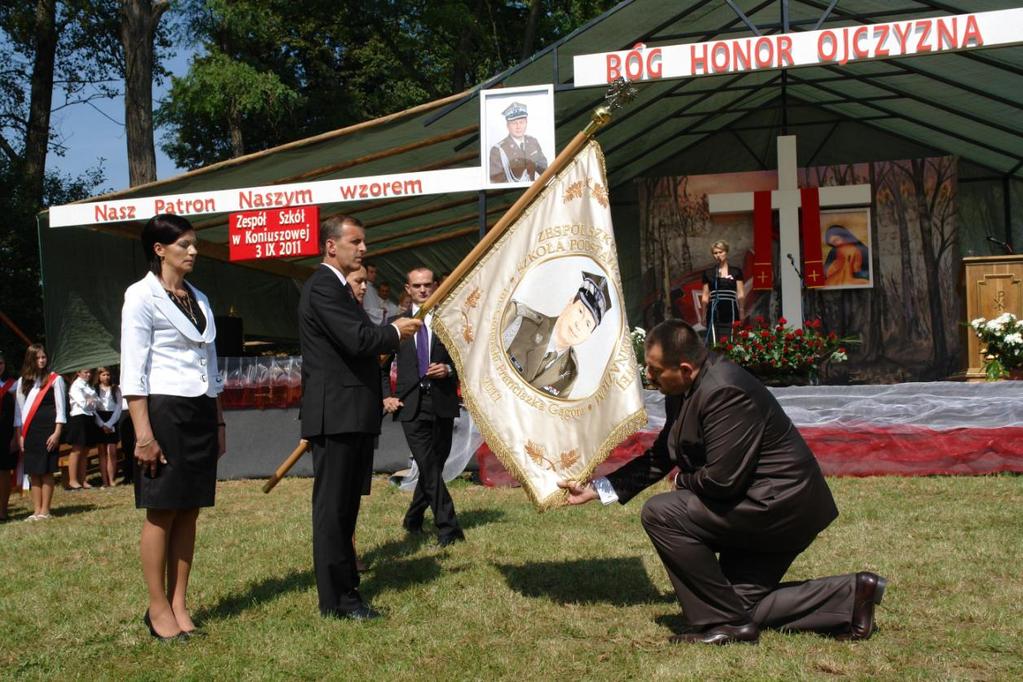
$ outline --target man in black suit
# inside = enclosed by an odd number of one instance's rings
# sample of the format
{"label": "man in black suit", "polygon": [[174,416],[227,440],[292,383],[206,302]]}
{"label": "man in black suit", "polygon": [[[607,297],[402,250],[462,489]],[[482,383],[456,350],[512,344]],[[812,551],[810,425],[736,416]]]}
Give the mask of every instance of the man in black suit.
{"label": "man in black suit", "polygon": [[410,338],[422,324],[418,320],[401,319],[382,327],[373,324],[359,305],[345,276],[359,269],[366,250],[364,229],[357,219],[338,215],[323,222],[320,233],[322,263],[304,284],[299,306],[299,332],[303,360],[302,373],[301,433],[312,445],[314,471],[313,506],[313,551],[320,610],[323,615],[363,620],[380,615],[362,600],[357,590],[359,581],[352,538],[356,524],[363,485],[372,463],[373,440],[380,432],[380,389],[378,356],[396,350],[401,339]]}
{"label": "man in black suit", "polygon": [[[454,418],[459,415],[457,382],[451,358],[446,348],[431,331],[432,313],[427,313],[424,325],[415,336],[402,342],[397,354],[398,365],[396,393],[390,391],[389,373],[382,375],[383,408],[401,422],[409,446],[419,471],[418,480],[413,497],[402,524],[406,531],[413,533],[421,532],[427,507],[431,508],[438,533],[438,545],[446,546],[465,539],[457,520],[453,502],[443,480],[443,469],[451,448]],[[408,315],[415,315],[437,286],[433,272],[423,266],[408,271],[406,290],[412,302]]]}
{"label": "man in black suit", "polygon": [[791,563],[839,514],[815,457],[771,393],[752,375],[728,360],[707,351],[691,326],[673,319],[656,326],[646,338],[647,375],[668,396],[669,420],[652,448],[605,478],[585,483],[561,482],[569,491],[569,503],[578,504],[593,500],[625,502],[678,467],[674,491],[651,497],[643,507],[642,522],[668,572],[683,610],[685,629],[670,641],[718,644],[758,641],[760,627],[817,632],[850,639],[866,639],[874,632],[874,606],[881,602],[887,580],[869,571],[790,583],[780,582]]}

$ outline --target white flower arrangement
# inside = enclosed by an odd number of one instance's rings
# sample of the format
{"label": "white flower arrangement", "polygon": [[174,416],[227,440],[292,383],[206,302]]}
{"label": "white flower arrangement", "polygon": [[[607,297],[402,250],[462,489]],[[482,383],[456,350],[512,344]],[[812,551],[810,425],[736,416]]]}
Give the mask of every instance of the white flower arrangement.
{"label": "white flower arrangement", "polygon": [[1006,312],[990,320],[980,317],[972,320],[970,324],[980,340],[988,345],[982,351],[985,361],[985,372],[989,380],[996,380],[1008,376],[1011,371],[1023,368],[1023,322],[1010,313]]}

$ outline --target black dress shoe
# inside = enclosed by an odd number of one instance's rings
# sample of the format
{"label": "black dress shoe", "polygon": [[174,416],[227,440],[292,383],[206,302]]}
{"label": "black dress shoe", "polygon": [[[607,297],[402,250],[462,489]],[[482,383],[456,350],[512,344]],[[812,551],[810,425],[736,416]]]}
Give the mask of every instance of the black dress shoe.
{"label": "black dress shoe", "polygon": [[144,615],[143,620],[149,631],[151,636],[164,643],[168,643],[178,641],[186,641],[189,639],[189,635],[183,631],[171,636],[160,636],[154,627],[150,617],[148,608]]}
{"label": "black dress shoe", "polygon": [[402,527],[407,534],[414,535],[420,534],[424,533],[422,524],[411,524],[403,520]]}
{"label": "black dress shoe", "polygon": [[851,623],[848,631],[837,635],[836,638],[847,640],[866,640],[876,631],[875,614],[875,606],[881,603],[887,584],[887,579],[872,572],[861,572],[856,574],[854,603]]}
{"label": "black dress shoe", "polygon": [[691,632],[684,632],[670,637],[669,642],[673,644],[682,643],[697,643],[719,645],[738,643],[756,644],[759,639],[759,629],[754,623],[749,623],[740,625],[716,625],[701,631]]}
{"label": "black dress shoe", "polygon": [[382,614],[367,604],[364,604],[352,610],[344,611],[336,611],[326,615],[341,619],[359,621],[365,621],[374,620],[382,617]]}
{"label": "black dress shoe", "polygon": [[459,531],[451,534],[439,537],[436,544],[440,547],[447,547],[459,542],[465,542],[465,537],[463,532]]}

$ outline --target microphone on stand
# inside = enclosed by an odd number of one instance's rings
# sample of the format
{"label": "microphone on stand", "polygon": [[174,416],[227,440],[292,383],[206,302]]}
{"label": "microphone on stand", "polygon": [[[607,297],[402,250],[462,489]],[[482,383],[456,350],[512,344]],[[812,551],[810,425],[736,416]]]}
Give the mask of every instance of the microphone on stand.
{"label": "microphone on stand", "polygon": [[805,280],[804,279],[803,274],[797,266],[793,256],[791,253],[787,253],[786,255],[792,267],[801,281]]}
{"label": "microphone on stand", "polygon": [[991,242],[999,246],[1004,249],[1007,254],[1014,254],[1014,251],[1012,247],[1009,243],[1002,241],[992,236],[986,235],[986,240]]}

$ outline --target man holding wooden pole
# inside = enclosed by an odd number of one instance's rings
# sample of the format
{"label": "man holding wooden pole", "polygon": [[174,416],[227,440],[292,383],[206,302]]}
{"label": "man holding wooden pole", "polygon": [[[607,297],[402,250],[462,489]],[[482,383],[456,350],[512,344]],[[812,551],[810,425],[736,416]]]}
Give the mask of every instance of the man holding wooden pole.
{"label": "man holding wooden pole", "polygon": [[358,303],[345,277],[360,268],[366,251],[364,226],[355,218],[335,215],[321,224],[320,241],[323,263],[305,283],[299,305],[299,327],[303,362],[302,371],[301,436],[311,444],[314,470],[313,507],[313,556],[321,615],[356,620],[376,619],[380,614],[363,601],[357,590],[359,578],[352,538],[356,525],[363,484],[372,464],[373,440],[380,432],[380,407],[382,400],[377,356],[396,351],[401,340],[413,337],[423,322],[406,317],[382,327],[373,324]]}

